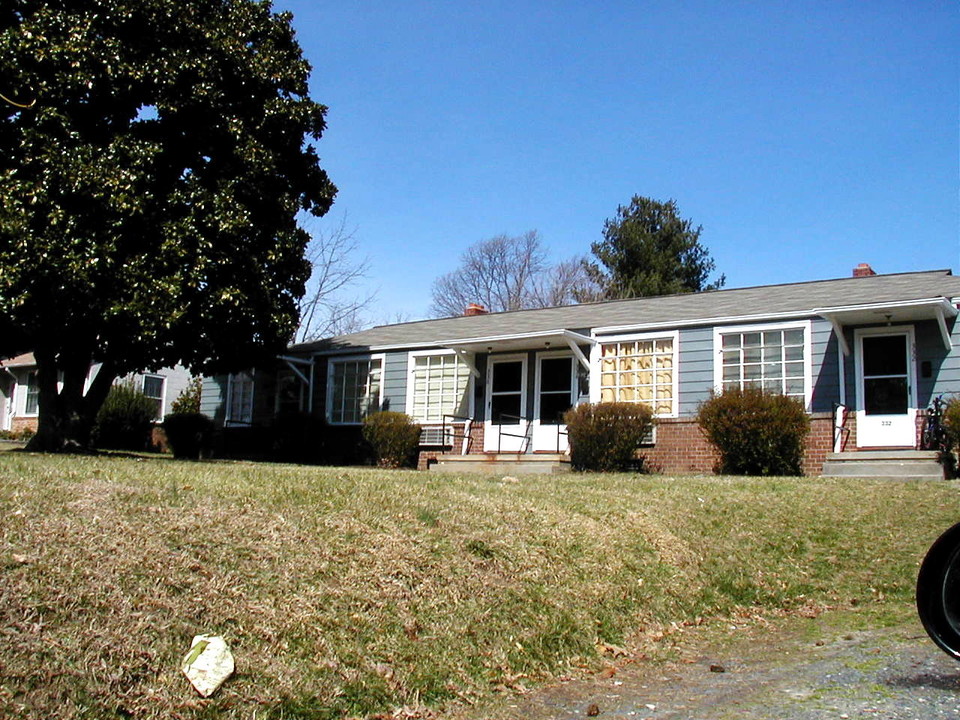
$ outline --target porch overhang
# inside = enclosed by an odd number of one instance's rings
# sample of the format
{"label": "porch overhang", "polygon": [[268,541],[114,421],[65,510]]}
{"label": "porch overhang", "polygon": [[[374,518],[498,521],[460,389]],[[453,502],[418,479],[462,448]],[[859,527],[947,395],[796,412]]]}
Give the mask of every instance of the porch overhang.
{"label": "porch overhang", "polygon": [[851,350],[843,332],[843,327],[856,325],[899,324],[928,320],[935,320],[938,324],[944,346],[948,351],[952,346],[950,332],[946,323],[947,318],[955,318],[958,314],[958,309],[949,299],[941,297],[927,299],[823,308],[817,308],[813,312],[831,323],[833,327],[844,355],[850,356]]}
{"label": "porch overhang", "polygon": [[569,329],[557,329],[553,330],[533,332],[437,341],[438,346],[453,350],[459,354],[472,353],[507,352],[569,348],[585,368],[589,369],[589,360],[578,346],[583,345],[592,346],[597,343],[595,339]]}

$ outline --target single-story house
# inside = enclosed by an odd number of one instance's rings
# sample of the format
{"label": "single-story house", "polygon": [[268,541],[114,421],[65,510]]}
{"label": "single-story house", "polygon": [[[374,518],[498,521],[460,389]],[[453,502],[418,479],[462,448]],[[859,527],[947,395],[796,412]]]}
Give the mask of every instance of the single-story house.
{"label": "single-story house", "polygon": [[[32,352],[0,361],[0,430],[16,432],[37,430],[39,387],[37,381],[37,366]],[[191,376],[187,369],[179,366],[172,368],[165,368],[153,373],[134,374],[123,378],[117,382],[131,382],[156,403],[156,420],[161,420],[171,409],[172,404],[189,383]],[[86,381],[87,387],[96,375],[99,365],[95,364],[91,368]]]}
{"label": "single-story house", "polygon": [[450,454],[563,453],[568,447],[561,416],[569,407],[586,402],[622,401],[649,404],[659,423],[642,452],[649,467],[667,472],[711,472],[716,457],[694,421],[698,406],[715,391],[733,387],[760,387],[799,399],[812,417],[804,464],[806,474],[818,474],[828,452],[916,448],[924,412],[935,395],[960,391],[960,353],[956,349],[960,279],[947,270],[879,275],[863,263],[847,278],[496,313],[472,305],[464,316],[387,325],[324,340],[291,346],[275,367],[205,379],[201,408],[225,429],[254,431],[288,410],[326,422],[321,431],[340,449],[358,446],[360,423],[367,414],[387,409],[406,412],[424,427],[421,467]]}

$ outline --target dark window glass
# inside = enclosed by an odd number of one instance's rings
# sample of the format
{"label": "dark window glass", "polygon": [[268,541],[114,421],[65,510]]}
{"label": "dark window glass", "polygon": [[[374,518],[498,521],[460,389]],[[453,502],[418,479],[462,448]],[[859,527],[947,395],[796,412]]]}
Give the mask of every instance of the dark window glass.
{"label": "dark window glass", "polygon": [[569,392],[571,388],[571,358],[553,358],[541,360],[540,368],[541,372],[540,383],[541,392],[565,391]]}
{"label": "dark window glass", "polygon": [[558,393],[542,395],[540,401],[540,419],[542,425],[555,425],[562,424],[562,415],[572,407],[569,393]]}
{"label": "dark window glass", "polygon": [[521,409],[521,396],[518,394],[509,394],[507,395],[494,395],[491,400],[491,419],[494,424],[517,424]]}
{"label": "dark window glass", "polygon": [[907,375],[907,363],[906,340],[905,336],[898,335],[894,336],[863,337],[863,363],[865,376]]}
{"label": "dark window glass", "polygon": [[865,410],[867,415],[878,415],[903,414],[907,412],[908,406],[908,391],[906,378],[877,378],[864,380],[865,402]]}
{"label": "dark window glass", "polygon": [[514,362],[502,362],[493,364],[493,376],[492,389],[494,393],[503,392],[520,392],[522,384],[522,361],[516,361]]}

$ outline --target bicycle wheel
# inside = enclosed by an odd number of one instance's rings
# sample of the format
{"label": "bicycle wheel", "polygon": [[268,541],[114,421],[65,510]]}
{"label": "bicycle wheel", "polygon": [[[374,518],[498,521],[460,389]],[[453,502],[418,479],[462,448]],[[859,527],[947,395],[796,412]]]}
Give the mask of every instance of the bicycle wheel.
{"label": "bicycle wheel", "polygon": [[918,613],[925,630],[934,642],[949,655],[960,661],[960,522],[942,534],[929,549],[921,565],[917,580],[916,601]]}

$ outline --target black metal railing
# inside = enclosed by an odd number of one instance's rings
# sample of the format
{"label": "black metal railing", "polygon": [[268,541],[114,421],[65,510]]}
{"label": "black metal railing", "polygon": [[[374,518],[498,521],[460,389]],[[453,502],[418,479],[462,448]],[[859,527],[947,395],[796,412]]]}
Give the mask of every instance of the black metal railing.
{"label": "black metal railing", "polygon": [[501,422],[504,418],[512,420],[516,420],[518,425],[525,418],[505,413],[499,413],[495,422],[498,434],[497,441],[497,450],[498,454],[502,452],[502,440],[504,436],[517,438],[521,439],[520,448],[516,451],[518,455],[526,452],[527,446],[529,442],[529,438],[526,430],[523,434],[515,433],[505,432]]}

